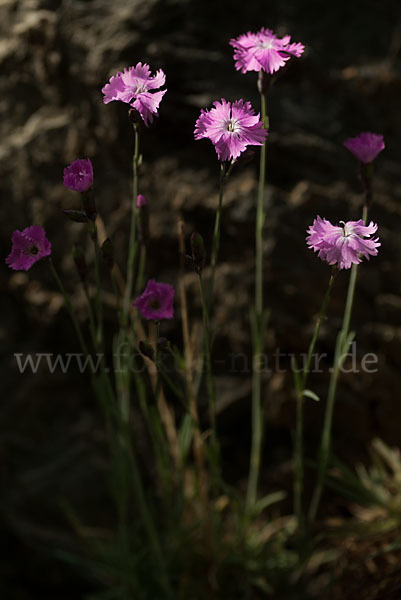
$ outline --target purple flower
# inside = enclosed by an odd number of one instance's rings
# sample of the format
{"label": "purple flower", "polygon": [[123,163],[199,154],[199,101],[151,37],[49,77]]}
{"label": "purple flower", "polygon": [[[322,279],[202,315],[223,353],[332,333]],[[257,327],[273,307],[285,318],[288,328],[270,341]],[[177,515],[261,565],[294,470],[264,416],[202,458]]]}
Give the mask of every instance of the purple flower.
{"label": "purple flower", "polygon": [[148,202],[146,197],[144,195],[140,194],[137,195],[136,206],[137,208],[141,208],[145,206],[147,206]]}
{"label": "purple flower", "polygon": [[45,257],[51,255],[51,244],[46,237],[45,231],[41,226],[33,225],[21,231],[15,230],[12,236],[12,248],[11,252],[5,261],[13,270],[29,270],[36,262]]}
{"label": "purple flower", "polygon": [[267,134],[259,115],[255,115],[250,103],[239,100],[232,104],[221,98],[221,102],[217,101],[214,102],[214,108],[206,111],[202,110],[200,116],[196,122],[195,129],[195,139],[209,138],[215,146],[218,157],[220,161],[225,161],[238,158],[243,151],[250,145],[263,145]]}
{"label": "purple flower", "polygon": [[153,91],[164,85],[166,77],[162,70],[158,70],[154,76],[151,75],[150,67],[146,64],[138,63],[135,67],[133,66],[125,69],[110,78],[109,82],[101,89],[104,96],[103,102],[106,104],[112,101],[119,100],[128,104],[139,112],[146,126],[153,121],[153,115],[157,115],[159,105],[163,97],[167,90]]}
{"label": "purple flower", "polygon": [[65,186],[68,188],[78,192],[86,192],[92,187],[93,181],[93,169],[91,161],[88,157],[87,159],[77,159],[64,169],[64,176],[63,181]]}
{"label": "purple flower", "polygon": [[243,73],[250,71],[262,71],[272,74],[280,69],[293,56],[300,57],[304,51],[304,45],[300,43],[290,43],[290,35],[278,38],[271,29],[263,28],[256,33],[250,32],[240,35],[238,38],[229,40],[230,45],[234,47],[234,53],[235,67]]}
{"label": "purple flower", "polygon": [[362,163],[367,164],[372,163],[377,156],[385,147],[383,135],[376,134],[368,132],[363,132],[356,137],[347,139],[344,143],[344,146],[356,156]]}
{"label": "purple flower", "polygon": [[133,304],[139,311],[144,318],[154,320],[169,319],[173,318],[174,311],[173,304],[175,290],[171,285],[157,282],[153,280],[149,280],[143,293],[137,298]]}
{"label": "purple flower", "polygon": [[350,268],[352,264],[360,264],[362,256],[369,259],[369,256],[376,256],[378,252],[377,248],[381,245],[377,238],[374,239],[370,238],[377,230],[377,225],[372,222],[367,226],[362,219],[355,221],[341,222],[341,226],[335,226],[329,221],[318,216],[314,221],[307,231],[308,235],[306,239],[309,248],[317,252],[319,257],[331,265],[337,264],[338,269],[346,269]]}

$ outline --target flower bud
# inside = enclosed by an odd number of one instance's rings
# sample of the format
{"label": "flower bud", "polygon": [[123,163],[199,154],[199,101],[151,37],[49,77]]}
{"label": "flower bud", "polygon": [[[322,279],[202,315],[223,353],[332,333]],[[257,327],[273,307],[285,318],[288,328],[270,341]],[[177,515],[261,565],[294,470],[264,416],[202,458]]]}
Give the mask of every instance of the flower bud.
{"label": "flower bud", "polygon": [[85,212],[76,210],[63,210],[63,213],[71,220],[75,222],[84,223],[88,222],[88,218]]}
{"label": "flower bud", "polygon": [[192,257],[193,263],[196,268],[197,272],[200,273],[204,267],[205,257],[205,251],[204,242],[202,237],[198,232],[193,232],[190,240],[192,253]]}

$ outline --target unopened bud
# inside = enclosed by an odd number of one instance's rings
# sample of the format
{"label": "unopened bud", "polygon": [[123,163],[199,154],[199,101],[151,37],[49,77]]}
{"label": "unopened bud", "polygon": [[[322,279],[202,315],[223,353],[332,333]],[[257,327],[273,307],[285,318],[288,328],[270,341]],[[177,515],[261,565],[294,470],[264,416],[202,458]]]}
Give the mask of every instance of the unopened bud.
{"label": "unopened bud", "polygon": [[147,198],[143,195],[142,194],[138,194],[137,196],[136,205],[137,208],[141,208],[145,206],[147,206],[148,202]]}
{"label": "unopened bud", "polygon": [[205,258],[205,251],[204,242],[202,237],[198,232],[193,232],[190,239],[192,254],[192,258],[193,262],[196,267],[198,272],[201,272],[204,266]]}
{"label": "unopened bud", "polygon": [[84,223],[88,222],[88,218],[85,212],[76,210],[63,210],[63,213],[71,220],[75,222]]}

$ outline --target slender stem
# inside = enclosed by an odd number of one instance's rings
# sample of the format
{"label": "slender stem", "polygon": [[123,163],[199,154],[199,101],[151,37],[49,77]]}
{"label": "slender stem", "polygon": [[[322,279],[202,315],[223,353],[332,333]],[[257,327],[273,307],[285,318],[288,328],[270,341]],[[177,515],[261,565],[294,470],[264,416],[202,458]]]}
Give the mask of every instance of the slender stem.
{"label": "slender stem", "polygon": [[100,271],[100,250],[98,241],[96,224],[91,222],[90,234],[93,241],[94,247],[95,267],[96,289],[96,302],[97,324],[96,340],[97,344],[103,352],[103,308],[101,294]]}
{"label": "slender stem", "polygon": [[[266,140],[261,148],[256,222],[255,233],[255,299],[252,331],[253,345],[252,405],[252,441],[249,476],[246,503],[249,508],[256,502],[261,458],[263,430],[262,397],[262,375],[260,361],[260,356],[263,351],[263,346],[265,331],[264,305],[263,294],[263,233],[265,217],[264,198],[266,171]],[[261,113],[265,128],[267,128],[266,101],[265,95],[261,93]]]}
{"label": "slender stem", "polygon": [[213,445],[215,446],[217,441],[216,420],[216,407],[215,386],[213,377],[211,355],[211,338],[210,325],[205,292],[204,287],[202,274],[199,272],[199,282],[203,315],[204,329],[204,351],[207,373],[207,383],[209,399],[209,415],[211,427]]}
{"label": "slender stem", "polygon": [[299,526],[303,523],[302,505],[303,484],[304,472],[303,443],[303,433],[304,425],[303,408],[304,398],[303,393],[305,389],[315,347],[319,334],[321,325],[325,317],[327,310],[334,280],[336,274],[333,269],[315,326],[314,331],[309,347],[306,362],[301,377],[296,377],[296,390],[297,394],[296,415],[296,426],[294,456],[294,511]]}
{"label": "slender stem", "polygon": [[188,313],[188,305],[184,281],[185,267],[185,243],[184,222],[180,217],[178,224],[178,234],[180,254],[180,269],[179,286],[183,340],[185,353],[185,371],[187,382],[189,405],[189,410],[192,420],[194,428],[194,454],[198,477],[201,496],[205,512],[205,514],[209,515],[207,498],[208,494],[207,488],[208,484],[205,468],[205,463],[203,442],[199,424],[199,418],[196,400],[194,381],[193,352],[190,337],[190,329]]}
{"label": "slender stem", "polygon": [[83,352],[86,357],[88,354],[88,349],[85,341],[83,337],[82,332],[74,311],[72,305],[70,298],[66,291],[60,278],[54,266],[52,259],[50,257],[49,261],[50,269],[55,280],[64,298],[65,304],[69,313],[70,317],[72,321],[80,344]]}
{"label": "slender stem", "polygon": [[222,162],[220,165],[220,177],[219,196],[218,207],[215,218],[214,232],[213,235],[211,257],[211,273],[208,286],[207,304],[208,312],[210,311],[213,295],[215,273],[218,257],[220,243],[220,239],[221,217],[225,182],[227,174],[226,171],[226,164]]}
{"label": "slender stem", "polygon": [[[330,379],[327,400],[321,441],[319,453],[317,479],[308,514],[308,519],[311,523],[315,520],[324,486],[330,452],[333,415],[338,380],[344,359],[344,353],[347,349],[352,311],[355,293],[358,269],[358,265],[353,264],[351,270],[345,308],[341,330],[337,336],[333,366]],[[368,211],[366,203],[363,208],[363,213],[362,218],[366,223]]]}
{"label": "slender stem", "polygon": [[147,254],[145,245],[142,244],[140,250],[139,261],[138,274],[137,274],[135,290],[138,294],[143,287],[145,275],[146,259]]}
{"label": "slender stem", "polygon": [[133,168],[133,191],[131,213],[131,218],[130,233],[126,276],[127,280],[123,306],[123,310],[124,322],[127,322],[130,301],[133,287],[135,258],[137,250],[137,210],[136,203],[138,192],[138,178],[139,156],[139,129],[137,123],[134,126],[134,145]]}

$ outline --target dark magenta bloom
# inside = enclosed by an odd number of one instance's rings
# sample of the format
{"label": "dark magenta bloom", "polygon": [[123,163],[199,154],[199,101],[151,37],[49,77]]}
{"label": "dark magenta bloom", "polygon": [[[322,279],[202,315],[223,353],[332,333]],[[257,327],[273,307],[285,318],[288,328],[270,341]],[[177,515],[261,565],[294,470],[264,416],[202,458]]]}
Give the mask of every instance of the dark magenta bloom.
{"label": "dark magenta bloom", "polygon": [[355,221],[341,222],[341,226],[335,226],[329,221],[318,216],[314,221],[307,231],[308,235],[306,239],[308,247],[318,253],[319,257],[330,265],[337,265],[337,269],[348,269],[354,264],[359,264],[364,256],[367,260],[371,256],[376,256],[378,252],[377,248],[381,245],[378,238],[370,237],[377,232],[377,225],[372,222],[367,226],[362,219]]}
{"label": "dark magenta bloom", "polygon": [[258,72],[262,70],[270,74],[274,73],[284,66],[291,56],[300,57],[304,51],[304,45],[300,43],[291,43],[289,34],[280,39],[272,30],[266,28],[262,28],[256,33],[250,32],[241,35],[237,38],[230,40],[230,44],[234,49],[235,68],[243,73],[250,71],[254,71]]}
{"label": "dark magenta bloom", "polygon": [[255,114],[250,102],[245,102],[241,99],[232,103],[221,98],[221,102],[215,100],[213,109],[202,111],[196,122],[194,134],[196,140],[207,138],[211,140],[215,147],[218,157],[220,161],[228,161],[237,159],[250,145],[263,145],[268,134],[261,121],[259,114]]}
{"label": "dark magenta bloom", "polygon": [[86,192],[92,187],[93,181],[93,169],[91,161],[88,157],[87,159],[77,159],[64,169],[64,185],[70,189],[79,192]]}
{"label": "dark magenta bloom", "polygon": [[5,260],[6,264],[14,270],[28,270],[38,261],[43,258],[51,255],[51,244],[46,237],[45,231],[41,226],[33,225],[21,231],[15,230],[12,236],[12,249],[10,254]]}
{"label": "dark magenta bloom", "polygon": [[175,292],[174,288],[170,284],[159,283],[153,280],[149,280],[143,293],[137,298],[133,304],[139,311],[144,318],[154,320],[169,319],[173,318],[174,312],[173,304]]}
{"label": "dark magenta bloom", "polygon": [[369,164],[373,162],[377,156],[385,147],[383,135],[367,132],[363,132],[356,137],[347,139],[344,143],[344,146],[358,158],[358,160],[364,164]]}
{"label": "dark magenta bloom", "polygon": [[101,89],[104,96],[103,100],[105,104],[118,100],[126,103],[138,111],[147,127],[153,120],[153,116],[158,114],[159,105],[163,97],[167,90],[154,91],[165,84],[166,77],[163,71],[159,70],[152,77],[149,65],[140,63],[135,66],[125,68],[123,72],[119,72],[110,78],[109,82]]}

